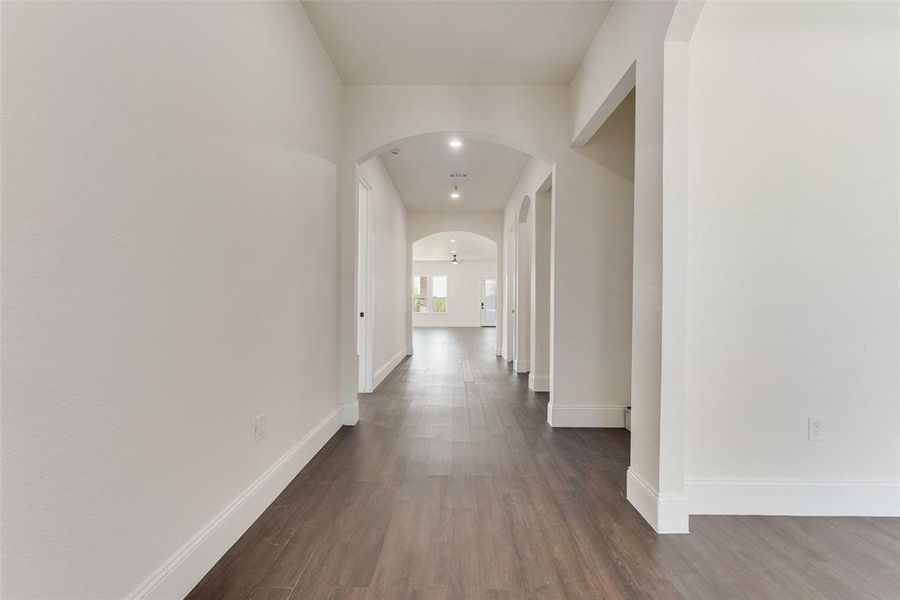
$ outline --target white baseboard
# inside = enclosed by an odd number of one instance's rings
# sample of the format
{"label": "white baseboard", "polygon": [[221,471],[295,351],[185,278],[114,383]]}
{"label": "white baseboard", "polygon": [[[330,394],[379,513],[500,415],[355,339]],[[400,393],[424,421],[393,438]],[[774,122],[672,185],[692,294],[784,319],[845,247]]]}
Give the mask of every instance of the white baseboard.
{"label": "white baseboard", "polygon": [[624,428],[624,406],[557,406],[552,403],[548,405],[548,423],[554,427],[577,427],[600,428]]}
{"label": "white baseboard", "polygon": [[407,355],[405,348],[396,354],[385,364],[374,373],[373,390],[375,390],[392,371],[404,360]]}
{"label": "white baseboard", "polygon": [[529,389],[538,392],[550,392],[550,375],[535,375],[533,371],[529,374],[528,385]]}
{"label": "white baseboard", "polygon": [[417,323],[412,326],[415,328],[481,328],[480,322],[475,324],[463,322],[450,322],[446,323],[442,322],[434,322],[432,323]]}
{"label": "white baseboard", "polygon": [[258,478],[161,565],[157,570],[135,588],[126,598],[130,600],[183,598],[250,526],[338,430],[341,425],[341,409],[337,408],[316,425],[308,434],[283,455]]}
{"label": "white baseboard", "polygon": [[341,424],[347,426],[356,426],[359,420],[359,405],[358,400],[354,400],[353,403],[344,403],[341,407]]}
{"label": "white baseboard", "polygon": [[514,360],[514,370],[518,373],[524,373],[529,372],[530,368],[529,361],[524,359]]}
{"label": "white baseboard", "polygon": [[686,481],[690,514],[697,514],[816,516],[883,516],[900,517],[900,482],[807,481],[795,480],[766,481],[743,479],[717,479],[695,478]]}
{"label": "white baseboard", "polygon": [[688,533],[689,518],[688,513],[688,503],[686,494],[659,494],[656,488],[647,483],[630,466],[627,471],[626,496],[628,500],[657,533],[663,534]]}

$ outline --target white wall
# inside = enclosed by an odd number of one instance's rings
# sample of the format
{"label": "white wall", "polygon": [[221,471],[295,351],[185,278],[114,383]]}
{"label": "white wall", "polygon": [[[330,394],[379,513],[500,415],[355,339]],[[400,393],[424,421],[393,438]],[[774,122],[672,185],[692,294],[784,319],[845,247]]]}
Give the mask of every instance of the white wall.
{"label": "white wall", "polygon": [[[660,473],[660,432],[663,427],[660,410],[663,291],[662,217],[663,67],[663,44],[676,2],[615,2],[571,84],[572,125],[571,137],[578,144],[585,144],[635,86],[635,151],[634,171],[632,345],[630,397],[632,406],[631,462],[629,469],[628,498],[658,531],[678,532],[687,530],[687,504],[684,495],[684,478],[681,470],[669,478]],[[661,520],[659,509],[665,505],[665,514]],[[611,171],[622,170],[616,164]]]}
{"label": "white wall", "polygon": [[465,231],[480,235],[493,241],[499,243],[502,237],[502,216],[500,211],[458,211],[460,212],[409,210],[407,220],[407,236],[410,244],[426,236],[447,231]]}
{"label": "white wall", "polygon": [[433,276],[439,275],[448,276],[447,313],[413,313],[413,326],[418,327],[481,327],[481,284],[482,276],[496,279],[497,273],[496,261],[467,261],[461,260],[458,265],[452,265],[447,261],[413,261],[412,276],[425,275]]}
{"label": "white wall", "polygon": [[549,392],[550,388],[551,302],[551,229],[552,189],[543,189],[535,194],[532,205],[533,214],[530,219],[532,250],[531,293],[530,362],[529,386],[531,390]]}
{"label": "white wall", "polygon": [[407,268],[406,207],[395,187],[380,157],[374,157],[359,166],[359,173],[371,187],[370,199],[374,217],[373,245],[374,345],[372,369],[376,386],[407,353],[407,283],[406,272]]}
{"label": "white wall", "polygon": [[[256,516],[338,425],[338,306],[335,183],[339,82],[299,3],[146,3],[5,3],[3,7],[3,217],[2,596],[6,598],[114,598],[128,595],[256,480],[262,487],[226,518],[194,552],[187,552],[155,591],[157,597],[181,597]],[[268,412],[268,436],[254,443],[251,419]],[[311,445],[293,447],[312,432]],[[284,468],[266,471],[286,455]]]}
{"label": "white wall", "polygon": [[[696,513],[852,514],[900,514],[900,334],[898,220],[900,151],[898,61],[899,8],[894,4],[836,3],[706,4],[690,45],[690,104],[688,212],[687,417],[687,464],[691,510]],[[807,441],[807,417],[825,418],[825,440]]]}
{"label": "white wall", "polygon": [[[522,172],[504,207],[503,216],[503,224],[504,244],[508,246],[507,256],[502,266],[504,279],[508,279],[507,285],[515,282],[515,238],[518,220],[523,202],[526,197],[532,199],[536,197],[538,191],[553,171],[553,165],[544,160],[532,157]],[[508,297],[502,316],[503,326],[507,329],[514,320],[513,310],[515,306],[515,286],[508,288]],[[508,329],[510,335],[504,336],[502,354],[508,361],[512,361],[514,357],[514,348],[515,332]]]}
{"label": "white wall", "polygon": [[531,239],[531,227],[533,219],[532,209],[533,197],[529,197],[522,205],[515,227],[515,279],[516,283],[515,294],[515,314],[516,332],[514,354],[514,370],[519,373],[526,373],[530,371],[531,313],[531,290],[532,286],[531,277],[531,260],[532,256]]}

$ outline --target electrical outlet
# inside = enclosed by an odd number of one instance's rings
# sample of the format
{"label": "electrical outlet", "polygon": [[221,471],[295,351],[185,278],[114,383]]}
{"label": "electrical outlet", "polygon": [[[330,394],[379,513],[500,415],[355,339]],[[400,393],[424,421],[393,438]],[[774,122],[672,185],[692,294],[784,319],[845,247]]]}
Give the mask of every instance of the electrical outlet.
{"label": "electrical outlet", "polygon": [[254,426],[254,439],[257,443],[264,438],[266,434],[267,428],[267,417],[266,413],[261,413],[255,417],[253,424]]}
{"label": "electrical outlet", "polygon": [[816,416],[810,416],[808,419],[808,440],[813,441],[820,441],[824,439],[824,417]]}

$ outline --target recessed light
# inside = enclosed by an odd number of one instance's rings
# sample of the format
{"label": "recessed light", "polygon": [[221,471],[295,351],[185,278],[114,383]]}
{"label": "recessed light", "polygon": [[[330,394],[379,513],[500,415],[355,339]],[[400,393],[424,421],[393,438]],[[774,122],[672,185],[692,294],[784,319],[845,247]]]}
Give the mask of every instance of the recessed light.
{"label": "recessed light", "polygon": [[451,243],[455,243],[456,241],[455,239],[451,239],[450,241]]}
{"label": "recessed light", "polygon": [[449,141],[448,145],[452,148],[458,148],[462,147],[463,144],[461,140],[457,139],[453,139]]}
{"label": "recessed light", "polygon": [[450,193],[450,198],[455,199],[456,199],[460,198],[460,194],[458,191],[454,191]]}

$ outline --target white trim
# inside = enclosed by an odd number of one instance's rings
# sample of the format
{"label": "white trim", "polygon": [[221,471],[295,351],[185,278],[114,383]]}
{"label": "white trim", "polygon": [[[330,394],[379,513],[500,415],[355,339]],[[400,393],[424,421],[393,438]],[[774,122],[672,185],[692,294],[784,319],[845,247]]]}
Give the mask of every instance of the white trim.
{"label": "white trim", "polygon": [[658,494],[655,488],[648,484],[636,474],[632,467],[628,467],[626,475],[626,498],[649,524],[655,528],[656,524],[657,502]]}
{"label": "white trim", "polygon": [[341,424],[347,426],[355,426],[359,420],[359,405],[358,400],[354,399],[353,403],[344,403],[341,408]]}
{"label": "white trim", "polygon": [[262,513],[313,457],[332,437],[341,426],[340,408],[336,408],[244,490],[127,596],[128,600],[183,598]]}
{"label": "white trim", "polygon": [[407,353],[405,348],[396,354],[386,363],[375,372],[373,386],[373,391],[377,388],[390,373],[406,358]]}
{"label": "white trim", "polygon": [[532,371],[529,375],[528,384],[529,389],[538,392],[550,392],[550,375],[535,375]]}
{"label": "white trim", "polygon": [[548,407],[548,423],[554,427],[610,428],[624,428],[624,406],[556,406],[551,403]]}
{"label": "white trim", "polygon": [[685,481],[689,497],[690,514],[780,515],[791,516],[881,516],[900,517],[900,482],[840,481],[779,480],[765,481],[738,478],[725,479],[697,478]]}
{"label": "white trim", "polygon": [[525,373],[530,371],[530,365],[528,359],[518,359],[514,361],[514,370],[518,373]]}
{"label": "white trim", "polygon": [[626,496],[628,500],[648,523],[660,534],[687,533],[689,528],[688,505],[687,494],[661,494],[634,471],[630,466],[627,471],[626,486]]}

